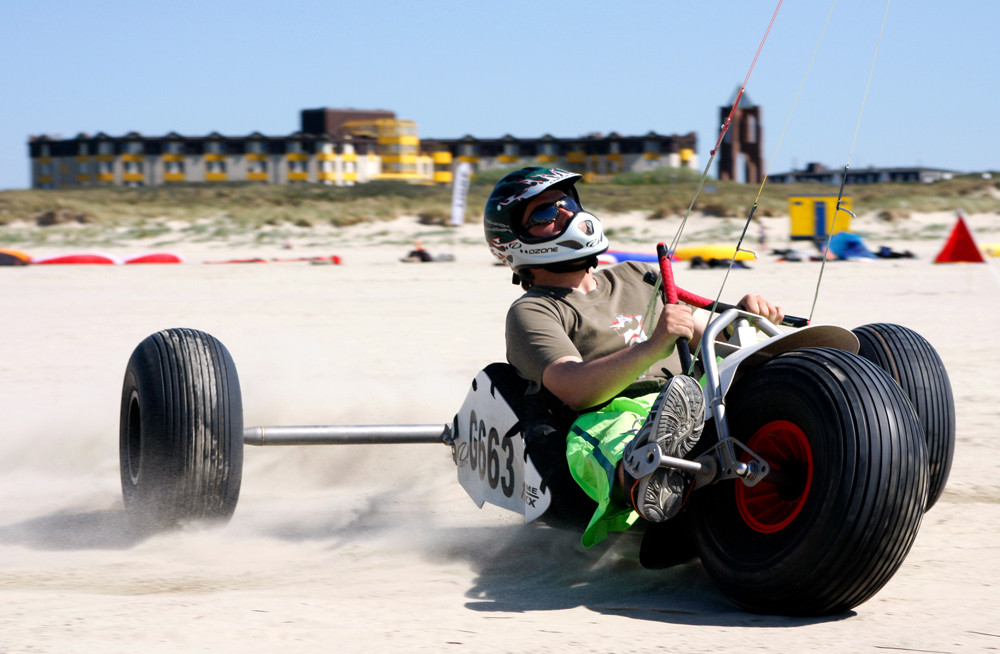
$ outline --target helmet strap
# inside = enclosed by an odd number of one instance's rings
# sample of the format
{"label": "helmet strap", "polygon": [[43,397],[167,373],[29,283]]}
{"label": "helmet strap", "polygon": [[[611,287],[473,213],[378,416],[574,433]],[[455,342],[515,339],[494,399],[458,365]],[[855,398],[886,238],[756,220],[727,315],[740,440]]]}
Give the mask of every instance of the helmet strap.
{"label": "helmet strap", "polygon": [[522,271],[519,273],[513,273],[512,280],[512,284],[519,285],[526,291],[534,285],[534,276],[532,270],[527,269]]}

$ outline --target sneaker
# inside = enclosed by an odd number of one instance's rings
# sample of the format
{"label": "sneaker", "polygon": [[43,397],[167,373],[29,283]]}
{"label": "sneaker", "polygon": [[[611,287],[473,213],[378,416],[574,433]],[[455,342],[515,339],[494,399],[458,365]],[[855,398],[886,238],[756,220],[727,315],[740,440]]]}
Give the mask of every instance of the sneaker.
{"label": "sneaker", "polygon": [[[681,459],[692,450],[700,438],[704,426],[705,404],[703,391],[697,381],[688,376],[677,376],[672,378],[655,400],[649,414],[633,440],[626,445],[624,457],[628,458],[632,451],[655,441],[663,455]],[[682,506],[693,478],[689,473],[671,468],[658,468],[637,480],[631,490],[631,500],[637,512],[645,519],[652,522],[662,522],[676,515]]]}
{"label": "sneaker", "polygon": [[653,523],[660,523],[668,520],[679,513],[686,499],[693,478],[690,474],[680,470],[664,468],[659,468],[639,480],[633,490],[633,503],[637,512],[646,520]]}

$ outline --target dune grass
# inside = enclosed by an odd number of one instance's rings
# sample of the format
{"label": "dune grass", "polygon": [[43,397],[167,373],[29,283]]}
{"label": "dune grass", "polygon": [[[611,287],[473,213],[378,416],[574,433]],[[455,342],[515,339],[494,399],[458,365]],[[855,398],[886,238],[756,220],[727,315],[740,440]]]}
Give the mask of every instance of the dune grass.
{"label": "dune grass", "polygon": [[[211,240],[243,235],[261,242],[278,242],[292,231],[321,226],[338,227],[413,215],[429,226],[444,224],[450,214],[451,188],[392,182],[376,182],[350,187],[337,187],[313,184],[263,185],[239,183],[207,183],[138,188],[107,187],[66,190],[0,190],[0,247],[47,244],[86,244],[141,239],[154,244],[180,234],[191,240]],[[906,213],[957,210],[1000,213],[1000,177],[986,177],[976,174],[928,184],[881,184],[847,187],[856,212],[884,212],[890,216],[905,217]],[[581,190],[586,207],[600,213],[644,212],[651,220],[684,214],[690,205],[700,178],[693,170],[661,169],[651,173],[624,173],[608,180],[583,184]],[[694,211],[722,219],[746,217],[759,191],[756,185],[708,180],[693,206]],[[756,216],[787,215],[789,195],[836,195],[838,186],[817,184],[766,185],[760,198]],[[466,221],[476,221],[493,185],[507,170],[490,170],[475,176],[469,190]],[[720,220],[720,233],[732,231],[728,220]]]}

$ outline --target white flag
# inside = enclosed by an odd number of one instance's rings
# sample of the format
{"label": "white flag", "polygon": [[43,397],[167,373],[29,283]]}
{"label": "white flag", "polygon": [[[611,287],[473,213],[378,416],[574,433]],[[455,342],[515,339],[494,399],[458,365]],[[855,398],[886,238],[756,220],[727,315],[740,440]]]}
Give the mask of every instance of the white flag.
{"label": "white flag", "polygon": [[467,162],[461,162],[455,169],[453,185],[453,190],[451,214],[451,225],[456,226],[464,224],[465,218],[465,209],[466,201],[472,169],[471,164]]}

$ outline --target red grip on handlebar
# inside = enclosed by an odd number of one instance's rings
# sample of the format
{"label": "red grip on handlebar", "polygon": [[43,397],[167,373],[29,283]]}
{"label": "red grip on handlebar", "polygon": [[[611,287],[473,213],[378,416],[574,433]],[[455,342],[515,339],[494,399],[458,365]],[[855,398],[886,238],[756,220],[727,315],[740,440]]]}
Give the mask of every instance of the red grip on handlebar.
{"label": "red grip on handlebar", "polygon": [[[659,243],[656,248],[659,262],[659,266],[663,283],[662,291],[665,304],[678,304],[678,290],[673,277],[669,251],[664,243]],[[678,338],[677,343],[677,350],[680,360],[683,374],[688,374],[691,369],[691,357],[689,345],[686,338]]]}
{"label": "red grip on handlebar", "polygon": [[708,309],[714,304],[713,300],[703,297],[689,291],[678,288],[677,292],[679,300],[687,304],[704,309]]}
{"label": "red grip on handlebar", "polygon": [[675,283],[672,270],[669,251],[664,243],[657,244],[657,253],[665,297],[665,303],[670,304],[675,304],[679,302],[678,289]]}

